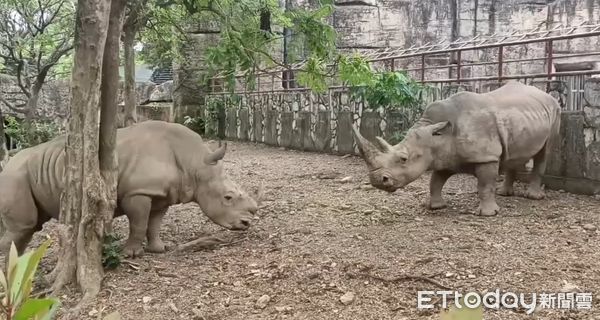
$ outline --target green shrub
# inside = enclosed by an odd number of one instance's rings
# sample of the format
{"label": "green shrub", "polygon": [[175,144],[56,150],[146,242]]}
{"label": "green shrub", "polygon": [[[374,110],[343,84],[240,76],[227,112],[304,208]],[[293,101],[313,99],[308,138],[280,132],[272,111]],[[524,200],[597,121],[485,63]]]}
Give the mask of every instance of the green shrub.
{"label": "green shrub", "polygon": [[6,116],[5,119],[6,123],[5,128],[5,133],[17,142],[21,148],[28,148],[51,140],[62,133],[61,129],[55,122],[44,120],[34,120],[32,123],[32,129],[31,134],[28,133],[24,123],[12,116]]}
{"label": "green shrub", "polygon": [[116,234],[110,233],[105,235],[104,240],[103,246],[102,261],[103,267],[109,269],[114,269],[118,267],[121,263],[121,247],[118,243],[120,239]]}
{"label": "green shrub", "polygon": [[12,243],[8,259],[8,269],[6,274],[0,270],[0,282],[4,290],[1,294],[2,298],[1,307],[1,311],[4,315],[5,319],[16,320],[21,320],[32,319],[41,320],[52,319],[60,306],[60,301],[53,297],[41,299],[30,297],[34,276],[40,261],[47,249],[50,243],[50,238],[39,247],[20,256],[18,256],[14,243]]}

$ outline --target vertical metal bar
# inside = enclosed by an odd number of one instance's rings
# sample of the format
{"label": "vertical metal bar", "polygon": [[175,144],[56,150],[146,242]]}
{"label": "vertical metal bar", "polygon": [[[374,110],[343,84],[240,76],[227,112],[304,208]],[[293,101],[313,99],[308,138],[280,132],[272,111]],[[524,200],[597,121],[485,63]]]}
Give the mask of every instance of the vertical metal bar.
{"label": "vertical metal bar", "polygon": [[395,70],[395,59],[391,59],[391,71],[394,72]]}
{"label": "vertical metal bar", "polygon": [[424,82],[425,80],[425,54],[422,54],[421,57],[421,82]]}
{"label": "vertical metal bar", "polygon": [[548,79],[549,81],[552,77],[553,57],[553,42],[552,40],[548,40],[547,43],[547,67]]}
{"label": "vertical metal bar", "polygon": [[498,49],[498,81],[499,83],[502,82],[503,72],[503,58],[504,46],[499,46]]}
{"label": "vertical metal bar", "polygon": [[460,49],[457,53],[457,84],[460,84],[461,74],[461,68],[462,52]]}
{"label": "vertical metal bar", "polygon": [[548,82],[546,84],[546,91],[548,92],[550,88],[550,81],[552,77],[553,57],[553,44],[552,40],[548,40],[546,43],[546,48],[547,54],[546,58],[547,68],[547,78]]}

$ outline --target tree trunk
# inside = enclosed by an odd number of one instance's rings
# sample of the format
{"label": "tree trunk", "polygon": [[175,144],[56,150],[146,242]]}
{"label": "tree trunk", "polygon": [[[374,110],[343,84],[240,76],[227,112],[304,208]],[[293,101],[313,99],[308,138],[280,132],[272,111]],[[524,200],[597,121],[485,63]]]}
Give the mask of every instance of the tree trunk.
{"label": "tree trunk", "polygon": [[[84,295],[80,305],[88,302],[98,294],[103,276],[101,260],[103,238],[106,224],[112,217],[115,204],[115,180],[116,161],[114,152],[115,136],[114,120],[116,112],[116,89],[118,74],[118,46],[124,8],[124,0],[113,0],[111,9],[111,0],[79,0],[77,10],[74,65],[71,83],[71,99],[69,124],[67,134],[65,165],[66,189],[61,198],[61,211],[59,221],[61,225],[61,251],[55,272],[56,280],[53,286],[55,294],[68,282],[76,280]],[[101,120],[113,123],[98,125],[98,108],[101,99],[103,104]],[[101,130],[103,137],[98,137]]]}
{"label": "tree trunk", "polygon": [[29,145],[29,146],[33,146],[37,144],[35,140],[35,132],[33,124],[35,116],[35,112],[39,101],[40,89],[31,91],[31,97],[27,101],[25,111],[24,126],[26,135],[25,139]]}
{"label": "tree trunk", "polygon": [[4,161],[7,157],[8,156],[8,152],[6,146],[7,143],[4,128],[4,120],[1,108],[0,111],[0,172],[4,171],[3,170],[3,167]]}
{"label": "tree trunk", "polygon": [[131,125],[137,122],[137,116],[136,109],[137,103],[136,99],[135,76],[135,52],[134,47],[135,37],[137,30],[137,24],[135,21],[138,15],[135,4],[130,13],[124,28],[124,58],[125,62],[124,73],[124,77],[125,81],[124,86],[124,100],[125,110],[123,120],[123,126],[126,127]]}

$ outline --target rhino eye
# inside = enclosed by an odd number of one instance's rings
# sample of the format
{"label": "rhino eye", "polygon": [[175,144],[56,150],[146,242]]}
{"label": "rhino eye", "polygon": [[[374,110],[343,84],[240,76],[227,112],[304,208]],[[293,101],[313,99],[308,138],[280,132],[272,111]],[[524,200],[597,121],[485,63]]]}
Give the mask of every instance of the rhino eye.
{"label": "rhino eye", "polygon": [[398,162],[403,163],[404,163],[409,159],[405,156],[398,156]]}
{"label": "rhino eye", "polygon": [[228,201],[232,199],[233,198],[229,195],[227,195],[224,197],[226,201],[227,199]]}

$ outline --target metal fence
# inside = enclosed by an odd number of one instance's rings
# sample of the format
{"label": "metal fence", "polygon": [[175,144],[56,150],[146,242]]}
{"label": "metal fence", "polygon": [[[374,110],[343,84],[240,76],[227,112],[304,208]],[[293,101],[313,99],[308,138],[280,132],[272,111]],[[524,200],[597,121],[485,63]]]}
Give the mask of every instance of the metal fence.
{"label": "metal fence", "polygon": [[[367,58],[374,70],[383,71],[405,70],[415,79],[431,86],[435,89],[425,99],[425,104],[448,96],[459,91],[487,92],[496,88],[508,80],[515,80],[539,87],[556,97],[565,111],[583,110],[584,104],[584,88],[587,80],[600,74],[600,24],[583,23],[577,26],[557,26],[551,29],[544,29],[542,24],[528,32],[505,35],[478,36],[471,39],[402,49],[390,49],[358,52]],[[238,87],[234,94],[228,93],[223,86],[224,77],[216,77],[211,80],[212,92],[206,98],[207,107],[217,104],[224,107],[215,126],[221,137],[260,142],[297,149],[346,153],[357,150],[351,136],[350,125],[357,125],[367,138],[381,135],[389,139],[396,133],[407,129],[419,115],[418,110],[407,108],[397,111],[373,110],[360,101],[355,101],[349,93],[349,88],[339,85],[335,77],[327,80],[332,85],[323,93],[316,93],[298,85],[294,79],[302,67],[302,62],[294,65],[272,69],[257,75],[255,90],[249,90],[240,73],[237,79]],[[572,48],[585,48],[584,52]]]}

